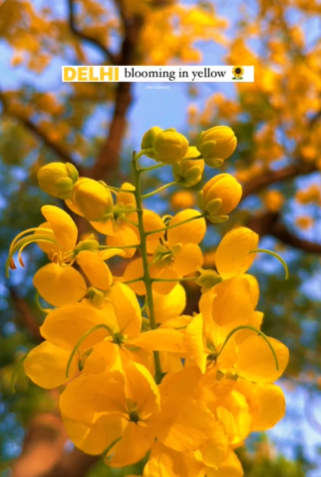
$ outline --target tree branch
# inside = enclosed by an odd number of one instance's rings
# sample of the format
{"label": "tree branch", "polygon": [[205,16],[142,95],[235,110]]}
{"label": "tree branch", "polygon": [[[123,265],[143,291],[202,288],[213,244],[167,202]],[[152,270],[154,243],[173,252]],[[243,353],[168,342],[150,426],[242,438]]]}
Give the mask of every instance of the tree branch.
{"label": "tree branch", "polygon": [[70,30],[74,33],[75,37],[76,36],[82,40],[86,41],[99,49],[108,60],[113,64],[117,64],[117,59],[118,61],[117,55],[115,55],[104,45],[96,38],[90,35],[83,32],[77,28],[75,20],[75,5],[74,0],[68,0],[69,14],[68,18]]}
{"label": "tree branch", "polygon": [[247,226],[254,231],[261,237],[268,235],[278,239],[283,243],[305,252],[316,254],[321,254],[321,244],[305,240],[298,237],[287,229],[285,225],[280,222],[280,213],[268,212],[257,217],[252,217],[247,221]]}
{"label": "tree branch", "polygon": [[71,163],[78,167],[75,163],[72,157],[62,146],[51,140],[39,128],[39,127],[28,118],[19,113],[14,111],[10,111],[10,108],[4,93],[0,92],[0,100],[3,106],[3,111],[10,116],[18,120],[22,124],[30,131],[42,141],[43,141],[45,145],[53,151],[62,161]]}
{"label": "tree branch", "polygon": [[48,471],[39,475],[38,477],[81,477],[87,474],[87,473],[99,460],[100,456],[94,455],[89,455],[85,454],[81,451],[76,448],[69,452],[64,452],[54,467]]}
{"label": "tree branch", "polygon": [[[126,117],[128,109],[132,101],[131,90],[131,83],[120,82],[117,85],[114,111],[113,114],[107,138],[99,154],[95,164],[90,170],[87,175],[95,179],[107,179],[106,174],[110,175],[116,167],[118,163],[122,140],[126,129]],[[123,23],[124,37],[119,57],[119,64],[123,66],[135,64],[137,51],[137,41],[144,21],[143,17],[138,15],[131,18],[127,18],[121,1],[115,1],[116,5]]]}
{"label": "tree branch", "polygon": [[67,439],[67,435],[61,419],[57,412],[40,414],[31,419],[28,424],[26,431],[21,455],[15,460],[12,466],[12,477],[39,477],[45,472],[50,469],[59,461]]}
{"label": "tree branch", "polygon": [[309,253],[317,254],[321,254],[321,245],[315,242],[311,242],[300,238],[291,233],[282,223],[276,223],[273,227],[270,234],[284,243],[293,247]]}
{"label": "tree branch", "polygon": [[312,163],[306,163],[301,160],[282,169],[273,171],[271,170],[263,172],[261,175],[247,182],[243,186],[243,191],[242,200],[243,200],[250,195],[254,194],[267,187],[277,182],[285,181],[293,178],[299,175],[305,175],[309,174],[318,170],[316,164]]}

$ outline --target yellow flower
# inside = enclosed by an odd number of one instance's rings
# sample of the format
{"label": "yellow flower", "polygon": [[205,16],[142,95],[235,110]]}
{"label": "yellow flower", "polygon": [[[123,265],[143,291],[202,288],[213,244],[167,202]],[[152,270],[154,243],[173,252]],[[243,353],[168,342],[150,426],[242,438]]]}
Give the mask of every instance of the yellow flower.
{"label": "yellow flower", "polygon": [[201,133],[197,142],[197,148],[200,152],[206,164],[211,167],[218,167],[222,165],[225,159],[226,159],[232,155],[236,148],[237,140],[232,129],[226,126],[217,126]]}
{"label": "yellow flower", "polygon": [[220,174],[215,176],[204,185],[198,196],[197,204],[206,215],[211,222],[218,223],[227,220],[227,214],[229,213],[237,206],[241,199],[242,193],[242,187],[236,180],[234,177],[228,174]]}
{"label": "yellow flower", "polygon": [[40,210],[48,221],[35,229],[30,229],[31,235],[19,235],[12,244],[9,253],[9,258],[20,248],[19,256],[25,246],[31,243],[36,243],[46,253],[51,262],[38,270],[34,277],[33,282],[39,294],[49,303],[55,306],[61,306],[67,303],[77,302],[84,297],[87,292],[86,282],[81,273],[71,266],[76,261],[81,268],[92,285],[105,291],[111,286],[113,278],[108,266],[104,261],[115,255],[125,255],[121,249],[99,250],[99,243],[93,239],[87,239],[77,244],[78,231],[76,225],[68,214],[58,207],[47,205]]}
{"label": "yellow flower", "polygon": [[173,174],[176,181],[179,184],[186,187],[191,187],[195,185],[201,181],[204,170],[205,165],[203,159],[195,160],[190,160],[188,159],[196,158],[200,155],[196,147],[189,147],[188,151],[184,158],[181,161],[177,161],[173,166]]}
{"label": "yellow flower", "polygon": [[[279,378],[288,364],[288,348],[273,338],[267,338],[269,345],[261,335],[255,335],[255,330],[240,330],[230,335],[239,326],[250,326],[260,330],[262,314],[254,311],[258,298],[258,294],[253,285],[252,277],[243,276],[226,280],[213,288],[210,293],[205,293],[200,300],[199,309],[202,314],[195,316],[188,326],[184,335],[184,342],[190,361],[198,366],[203,373],[209,367],[214,366],[221,370],[232,368],[237,375],[245,377],[252,381],[265,383],[274,381]],[[275,357],[271,350],[272,345],[278,361],[277,367]],[[225,342],[229,335],[229,342]]]}
{"label": "yellow flower", "polygon": [[97,222],[105,220],[109,217],[112,212],[113,206],[113,200],[109,189],[93,179],[85,178],[80,178],[75,184],[72,191],[71,199],[66,201],[67,204],[71,209],[91,222]]}
{"label": "yellow flower", "polygon": [[72,164],[68,163],[52,163],[42,167],[38,172],[38,178],[39,184],[42,190],[52,196],[62,199],[68,199],[71,195],[72,190],[74,185],[78,179],[78,171]]}
{"label": "yellow flower", "polygon": [[155,137],[152,144],[153,157],[156,161],[165,163],[166,164],[173,164],[183,159],[186,154],[188,150],[189,145],[187,139],[183,135],[179,133],[173,128],[171,128],[158,133]]}
{"label": "yellow flower", "polygon": [[[27,375],[38,385],[45,388],[54,388],[69,381],[88,362],[84,360],[88,357],[87,352],[95,345],[104,339],[106,335],[106,330],[101,328],[88,336],[80,345],[77,353],[71,363],[68,378],[66,375],[68,361],[74,347],[83,335],[96,325],[103,324],[108,326],[111,318],[114,314],[113,308],[110,305],[108,309],[109,315],[109,320],[106,320],[105,312],[99,311],[88,303],[84,302],[71,305],[65,305],[58,309],[49,312],[40,330],[43,337],[47,340],[36,347],[30,352],[24,362],[24,367]],[[107,369],[115,365],[117,356],[113,353],[108,353],[101,362]]]}
{"label": "yellow flower", "polygon": [[[131,210],[136,209],[136,202],[134,194],[121,191],[124,190],[135,190],[134,186],[128,182],[121,185],[121,190],[117,195],[116,205],[113,210],[113,218],[112,223],[110,220],[106,225],[104,222],[96,224],[95,227],[100,233],[107,233],[106,243],[110,246],[120,247],[126,247],[140,244],[140,239],[137,226],[133,225],[128,222],[137,223],[137,213]],[[125,248],[124,253],[126,258],[132,258],[136,252],[136,247],[131,248]],[[105,228],[107,224],[107,229]]]}
{"label": "yellow flower", "polygon": [[[163,131],[164,130],[159,127],[155,126],[155,127],[150,128],[143,136],[141,143],[141,149],[144,150],[152,149],[154,140],[159,133]],[[153,151],[148,151],[150,152],[146,152],[146,155],[151,158],[153,158]]]}
{"label": "yellow flower", "polygon": [[140,460],[152,446],[155,436],[153,418],[159,411],[159,392],[153,378],[144,366],[128,361],[124,364],[126,375],[118,371],[99,374],[83,374],[70,383],[61,396],[60,407],[64,423],[69,437],[79,449],[89,454],[98,455],[109,449],[106,456],[109,465],[117,467],[132,464]]}
{"label": "yellow flower", "polygon": [[[152,257],[150,257],[150,273],[152,278],[157,279],[168,279],[172,280],[177,279],[177,282],[173,281],[169,282],[154,282],[153,287],[154,291],[167,294],[173,289],[181,277],[184,277],[196,271],[198,267],[202,266],[203,258],[201,250],[198,245],[204,237],[206,232],[206,225],[205,220],[201,218],[179,225],[177,225],[199,215],[198,211],[191,209],[187,209],[176,214],[170,222],[170,227],[167,233],[167,240],[162,240],[162,243],[157,246]],[[123,277],[125,281],[130,281],[143,277],[143,266],[142,259],[140,258],[130,263],[126,269]],[[146,292],[146,288],[143,280],[129,285],[138,294],[143,296]]]}
{"label": "yellow flower", "polygon": [[[141,334],[142,318],[139,303],[133,291],[126,285],[117,282],[106,292],[95,296],[95,292],[80,303],[64,305],[58,309],[49,312],[40,330],[42,335],[47,341],[32,350],[25,360],[25,367],[27,375],[39,385],[48,388],[57,386],[67,381],[79,370],[96,374],[109,370],[117,365],[121,369],[118,357],[139,361],[143,360],[144,365],[148,366],[144,360],[144,354],[138,348],[150,352],[154,350],[181,354],[185,352],[182,333],[172,328],[151,330]],[[69,378],[66,374],[67,364],[75,345],[79,347],[71,363]],[[51,376],[44,375],[43,371],[45,367],[54,371]],[[36,364],[42,362],[42,367]]]}
{"label": "yellow flower", "polygon": [[[35,243],[48,255],[49,263],[35,273],[34,283],[40,295],[56,309],[46,310],[47,315],[40,329],[44,341],[29,352],[23,363],[26,373],[33,382],[47,389],[64,386],[60,401],[61,414],[69,437],[76,447],[89,454],[101,455],[112,468],[135,464],[149,453],[143,477],[241,477],[244,471],[233,449],[242,445],[251,432],[264,431],[274,426],[286,413],[283,391],[272,383],[284,373],[290,353],[285,345],[261,331],[263,313],[256,310],[259,299],[258,281],[247,273],[253,262],[259,239],[256,233],[245,227],[237,227],[227,232],[210,258],[214,269],[202,269],[204,259],[199,245],[206,233],[206,219],[216,223],[224,222],[241,199],[242,187],[230,174],[216,175],[205,184],[197,199],[202,212],[185,207],[174,216],[166,215],[162,218],[152,210],[142,209],[141,202],[159,190],[141,196],[139,177],[151,168],[140,168],[138,162],[142,153],[172,167],[176,182],[192,188],[202,177],[205,162],[215,168],[234,152],[237,143],[233,130],[223,125],[202,132],[196,147],[189,147],[187,139],[173,129],[151,128],[142,138],[142,151],[133,163],[135,185],[124,183],[121,188],[108,186],[89,178],[78,178],[78,173],[71,165],[51,164],[39,171],[39,180],[44,190],[64,199],[72,211],[86,219],[99,234],[84,236],[80,242],[76,225],[67,213],[53,206],[44,206],[41,210],[47,222],[19,234],[11,244],[7,266],[15,267],[13,257],[17,251],[19,262],[24,266],[21,253],[28,244]],[[113,277],[105,261],[117,254],[131,259],[138,249],[138,257],[130,262],[122,277]],[[182,280],[203,287],[197,313],[188,316],[190,288],[180,285]],[[105,235],[106,245],[99,245],[98,235]],[[143,305],[136,295],[146,295]]]}

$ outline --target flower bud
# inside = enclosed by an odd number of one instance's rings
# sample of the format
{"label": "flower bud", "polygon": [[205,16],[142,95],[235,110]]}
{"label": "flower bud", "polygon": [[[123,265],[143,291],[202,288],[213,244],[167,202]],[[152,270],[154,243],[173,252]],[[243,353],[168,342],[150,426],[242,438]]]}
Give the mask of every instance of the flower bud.
{"label": "flower bud", "polygon": [[[141,150],[152,149],[154,140],[159,133],[163,131],[164,130],[159,127],[155,126],[148,130],[143,136],[141,143]],[[146,156],[151,157],[149,158],[154,158],[154,156],[152,152],[146,154]]]}
{"label": "flower bud", "polygon": [[202,294],[207,292],[216,285],[221,282],[222,282],[222,277],[220,277],[216,271],[212,270],[209,269],[205,270],[199,267],[198,271],[200,272],[200,275],[195,281],[196,284],[202,287],[201,290]]}
{"label": "flower bud", "polygon": [[108,216],[112,213],[113,207],[113,200],[110,191],[100,183],[92,179],[86,178],[80,178],[73,187],[71,199],[74,204],[87,220],[95,222],[106,220]]}
{"label": "flower bud", "polygon": [[173,166],[173,174],[176,181],[180,184],[186,187],[191,187],[195,185],[201,181],[204,170],[205,165],[203,159],[197,160],[188,160],[199,156],[199,151],[194,147],[189,147],[188,151],[184,158],[180,161],[176,162]]}
{"label": "flower bud", "polygon": [[239,204],[242,194],[242,187],[231,174],[219,174],[206,183],[199,194],[197,203],[203,212],[207,213],[207,216],[211,222],[216,223],[227,221],[227,214],[233,210]]}
{"label": "flower bud", "polygon": [[200,151],[205,162],[210,167],[220,167],[226,159],[232,155],[236,148],[237,140],[232,129],[226,126],[216,126],[200,134],[197,143],[197,149]]}
{"label": "flower bud", "polygon": [[79,175],[77,169],[70,163],[63,163],[57,162],[55,163],[51,163],[42,167],[38,172],[38,178],[39,184],[42,190],[50,195],[64,200],[69,198],[71,194],[74,185],[78,179]]}
{"label": "flower bud", "polygon": [[166,164],[173,164],[183,159],[187,152],[189,146],[188,141],[182,134],[178,133],[175,129],[171,128],[163,131],[157,134],[153,142],[153,157],[156,161],[165,163]]}
{"label": "flower bud", "polygon": [[86,240],[79,242],[75,249],[74,250],[75,255],[76,255],[82,251],[87,250],[94,252],[97,252],[99,249],[99,243],[97,240],[91,239],[86,239]]}

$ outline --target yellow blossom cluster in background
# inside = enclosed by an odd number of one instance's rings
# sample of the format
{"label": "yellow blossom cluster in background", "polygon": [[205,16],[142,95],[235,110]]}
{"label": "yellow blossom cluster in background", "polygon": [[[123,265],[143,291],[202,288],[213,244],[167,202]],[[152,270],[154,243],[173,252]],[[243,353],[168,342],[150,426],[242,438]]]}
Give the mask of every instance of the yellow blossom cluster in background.
{"label": "yellow blossom cluster in background", "polygon": [[[248,273],[258,251],[258,235],[246,227],[237,227],[226,233],[213,254],[203,254],[200,246],[209,225],[225,222],[241,200],[242,187],[231,174],[216,174],[202,186],[196,197],[187,189],[201,183],[205,166],[219,168],[234,152],[237,141],[233,131],[226,126],[216,126],[200,134],[194,146],[190,146],[187,139],[174,129],[151,128],[142,139],[140,152],[133,154],[134,183],[125,183],[119,188],[80,175],[73,164],[51,163],[40,169],[38,175],[40,187],[49,194],[64,201],[67,207],[90,223],[96,233],[79,239],[77,226],[68,213],[53,205],[42,206],[45,222],[20,234],[13,241],[9,252],[8,267],[15,269],[14,255],[18,252],[19,262],[23,265],[22,252],[28,244],[36,243],[48,257],[48,263],[35,272],[33,283],[39,295],[48,305],[45,319],[40,329],[44,341],[29,352],[24,361],[24,369],[31,380],[45,389],[61,387],[60,410],[69,437],[78,448],[89,454],[102,455],[109,466],[120,467],[136,463],[150,451],[143,473],[143,477],[242,477],[243,470],[234,450],[242,445],[251,432],[264,431],[274,426],[285,414],[285,400],[281,388],[274,384],[287,367],[289,354],[286,346],[261,331],[263,314],[256,309],[259,297],[259,286],[255,277]],[[180,212],[163,217],[144,207],[143,201],[174,185],[183,188],[172,196],[172,208]],[[172,167],[174,181],[150,192],[141,191],[141,175],[165,166]],[[198,312],[192,316],[185,314],[186,296],[184,281],[193,283],[201,289]],[[107,263],[114,256],[129,262],[122,276],[114,276]],[[272,210],[282,205],[282,197],[271,191],[268,201]],[[141,167],[139,160],[144,155],[155,161],[150,167]],[[97,236],[105,237],[102,244]]]}

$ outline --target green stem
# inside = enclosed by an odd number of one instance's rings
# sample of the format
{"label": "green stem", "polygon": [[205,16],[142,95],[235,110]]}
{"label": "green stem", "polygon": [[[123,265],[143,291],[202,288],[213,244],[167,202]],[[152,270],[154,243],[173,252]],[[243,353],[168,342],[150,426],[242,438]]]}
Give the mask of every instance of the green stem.
{"label": "green stem", "polygon": [[138,248],[139,246],[139,244],[132,244],[134,245],[118,246],[117,245],[109,246],[99,245],[99,250],[117,249],[125,249]]}
{"label": "green stem", "polygon": [[169,164],[159,164],[157,165],[145,168],[141,168],[140,171],[140,173],[147,172],[161,168],[162,168],[168,165]]}
{"label": "green stem", "polygon": [[14,395],[15,391],[16,393],[15,388],[15,379],[17,374],[20,369],[20,368],[24,361],[27,357],[27,354],[25,354],[19,361],[16,366],[12,374],[11,379],[11,391]]}
{"label": "green stem", "polygon": [[120,214],[129,214],[133,212],[137,212],[137,209],[133,208],[134,209],[128,208],[123,208],[125,209],[117,208],[116,211]]}
{"label": "green stem", "polygon": [[165,282],[163,283],[172,282],[178,282],[183,281],[196,280],[197,278],[197,276],[192,276],[194,277],[189,277],[179,278],[179,277],[175,279],[159,279],[155,278],[151,279],[153,283],[154,282]]}
{"label": "green stem", "polygon": [[117,192],[121,192],[134,194],[134,191],[132,190],[130,190],[114,187],[106,184],[106,188],[110,189],[112,191]]}
{"label": "green stem", "polygon": [[136,227],[138,227],[138,224],[127,219],[123,218],[121,220],[132,225]]}
{"label": "green stem", "polygon": [[289,275],[288,267],[286,263],[282,257],[276,253],[272,251],[265,249],[256,249],[248,252],[249,254],[252,253],[263,253],[268,254],[276,258],[280,261],[284,268],[285,272],[285,279],[288,279]]}
{"label": "green stem", "polygon": [[108,454],[113,447],[122,439],[122,436],[121,436],[117,438],[103,451],[102,456],[104,459],[105,457],[108,462]]}
{"label": "green stem", "polygon": [[176,181],[175,181],[168,183],[157,189],[149,193],[142,195],[142,197],[140,198],[145,199],[151,197],[156,194],[166,189],[167,188],[177,184]]}
{"label": "green stem", "polygon": [[[132,162],[135,180],[135,195],[138,212],[137,211],[138,221],[138,227],[140,235],[140,249],[142,257],[144,275],[143,277],[146,289],[146,295],[149,307],[149,317],[151,329],[156,329],[157,326],[155,318],[154,306],[152,288],[152,280],[150,275],[148,258],[146,233],[144,228],[143,219],[142,200],[140,178],[141,172],[138,165],[139,153],[137,156],[134,152]],[[155,373],[155,382],[160,383],[164,373],[162,372],[159,354],[157,351],[154,351]]]}
{"label": "green stem", "polygon": [[122,282],[123,284],[127,285],[135,283],[142,281],[144,281],[144,277],[138,277],[140,278],[133,279],[128,281]]}
{"label": "green stem", "polygon": [[221,349],[217,355],[216,358],[217,359],[224,349],[229,340],[232,336],[235,333],[240,330],[247,329],[248,329],[255,332],[261,336],[266,342],[270,349],[273,355],[275,362],[276,366],[276,370],[279,370],[279,365],[277,357],[274,349],[267,337],[263,332],[251,326],[241,326],[237,327],[230,332],[227,336],[223,344]]}
{"label": "green stem", "polygon": [[107,325],[103,324],[99,324],[87,331],[78,341],[72,351],[67,364],[66,372],[66,376],[68,379],[71,363],[78,349],[81,344],[90,334],[98,329],[103,328],[107,330],[110,334],[112,337],[113,335],[112,331]]}
{"label": "green stem", "polygon": [[135,152],[133,156],[133,161],[137,161],[136,162],[143,156],[149,153],[150,152],[152,152],[152,148],[148,148],[150,149],[144,149],[140,151],[140,152],[136,154]]}
{"label": "green stem", "polygon": [[204,217],[206,215],[204,214],[200,214],[200,215],[193,217],[192,217],[181,222],[164,228],[155,230],[148,232],[146,232],[146,235],[149,235],[161,232],[164,232],[170,229],[171,229],[175,228],[184,224]]}

